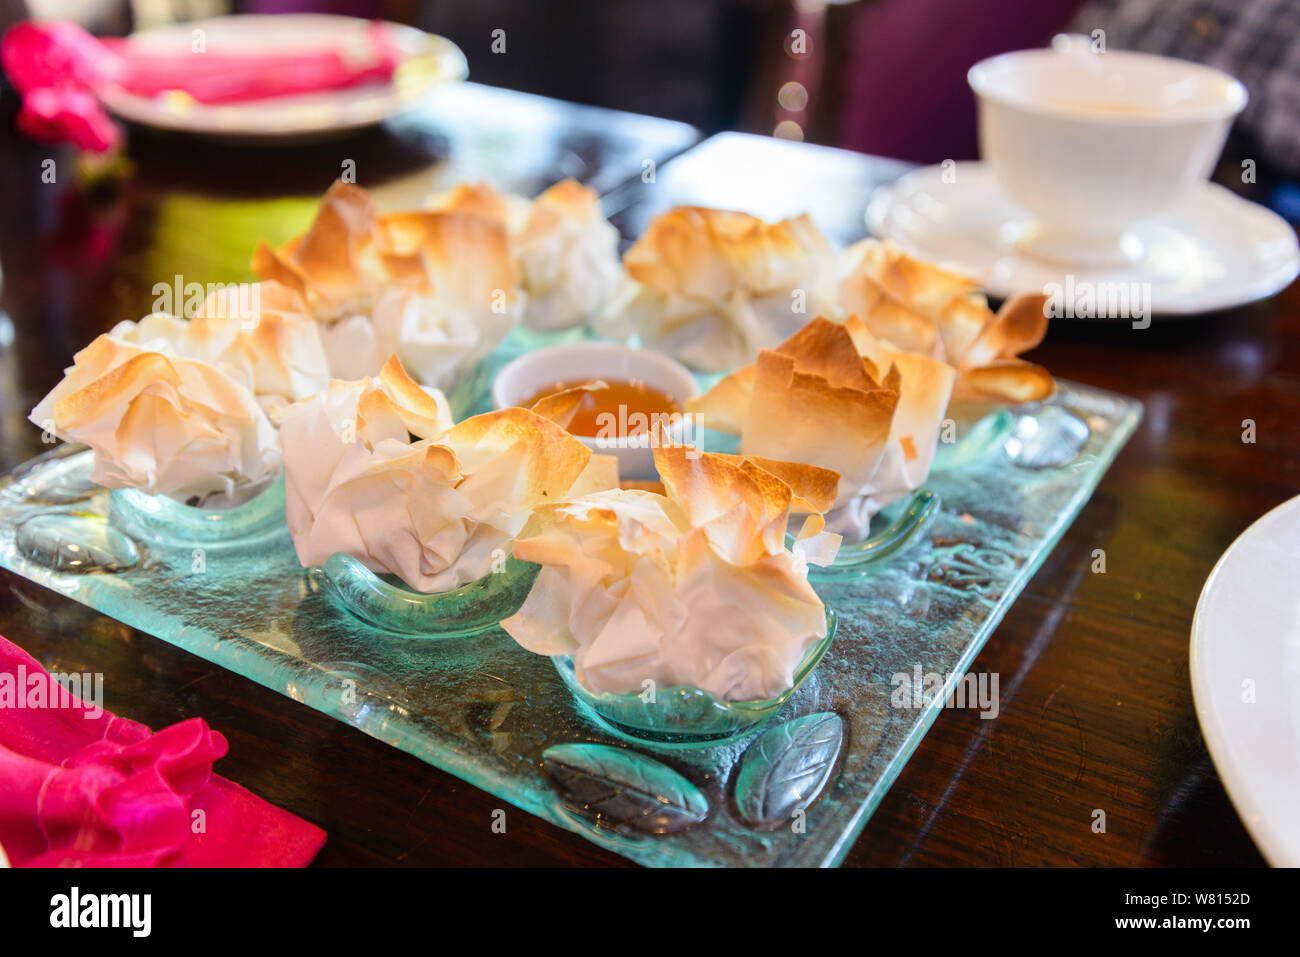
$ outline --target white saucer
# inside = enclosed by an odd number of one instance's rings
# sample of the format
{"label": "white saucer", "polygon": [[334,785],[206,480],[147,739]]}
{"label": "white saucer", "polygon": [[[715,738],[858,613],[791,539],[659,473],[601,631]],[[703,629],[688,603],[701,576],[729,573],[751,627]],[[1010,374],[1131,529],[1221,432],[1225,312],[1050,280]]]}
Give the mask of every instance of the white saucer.
{"label": "white saucer", "polygon": [[[372,126],[416,106],[440,81],[465,79],[467,68],[463,53],[451,41],[401,24],[383,23],[394,44],[406,55],[391,82],[231,104],[204,104],[174,99],[141,97],[113,87],[96,92],[106,108],[122,118],[148,126],[226,138],[260,141],[316,136]],[[371,20],[322,14],[282,14],[226,16],[153,28],[132,34],[132,41],[157,50],[190,49],[195,31],[202,29],[208,49],[273,50],[334,42],[343,50],[370,26]]]}
{"label": "white saucer", "polygon": [[1295,231],[1285,220],[1263,207],[1244,200],[1217,184],[1203,183],[1160,218],[1135,226],[1132,232],[1143,243],[1144,255],[1131,265],[1101,269],[1056,265],[1036,259],[1016,247],[1029,217],[999,190],[988,167],[980,162],[954,163],[946,180],[941,165],[917,169],[875,192],[867,209],[867,224],[872,233],[919,257],[951,265],[978,278],[991,295],[1000,298],[1065,282],[1068,273],[1077,287],[1081,283],[1150,283],[1151,311],[1158,315],[1190,315],[1238,306],[1270,296],[1285,288],[1300,272],[1300,250]]}
{"label": "white saucer", "polygon": [[[1300,591],[1296,587],[1295,571],[1300,562],[1300,498],[1295,498],[1272,510],[1246,530],[1221,558],[1204,586],[1193,622],[1190,646],[1190,667],[1195,707],[1210,754],[1239,815],[1267,860],[1275,866],[1300,866],[1300,624]],[[1253,690],[1253,702],[1243,699]]]}

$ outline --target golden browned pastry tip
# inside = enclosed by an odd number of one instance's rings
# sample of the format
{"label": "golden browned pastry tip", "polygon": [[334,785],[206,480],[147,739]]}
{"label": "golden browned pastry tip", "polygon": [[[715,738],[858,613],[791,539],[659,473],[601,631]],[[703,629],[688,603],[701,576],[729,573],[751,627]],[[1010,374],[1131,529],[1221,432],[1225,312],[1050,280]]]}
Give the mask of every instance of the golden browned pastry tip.
{"label": "golden browned pastry tip", "polygon": [[108,488],[133,488],[174,496],[183,501],[215,495],[231,496],[264,482],[280,465],[280,451],[276,433],[253,387],[254,378],[249,369],[232,362],[218,365],[181,350],[188,323],[164,314],[153,314],[138,322],[122,322],[78,352],[63,378],[29,415],[35,424],[69,442],[83,442],[94,450],[93,482]]}
{"label": "golden browned pastry tip", "polygon": [[570,178],[557,182],[537,196],[532,203],[529,212],[517,230],[516,240],[522,244],[542,238],[570,222],[604,221],[604,215],[596,191]]}
{"label": "golden browned pastry tip", "polygon": [[474,416],[454,426],[441,437],[440,441],[457,449],[470,471],[479,462],[486,461],[513,449],[520,459],[517,472],[510,479],[515,500],[534,506],[557,501],[567,492],[587,466],[593,454],[589,448],[555,423],[526,409],[511,407]]}
{"label": "golden browned pastry tip", "polygon": [[654,218],[622,258],[627,280],[621,293],[596,322],[597,331],[618,339],[636,334],[647,346],[669,354],[696,369],[715,372],[752,362],[759,349],[774,347],[805,323],[808,317],[835,309],[835,251],[806,215],[771,223],[738,211],[681,206]]}
{"label": "golden browned pastry tip", "polygon": [[603,380],[590,381],[556,392],[550,393],[540,398],[529,407],[532,412],[550,420],[563,428],[567,428],[584,400],[592,393],[609,387]]}
{"label": "golden browned pastry tip", "polygon": [[841,495],[848,495],[871,475],[884,452],[900,395],[898,373],[891,362],[883,376],[873,361],[860,353],[847,327],[819,316],[775,349],[761,350],[755,363],[723,378],[713,389],[687,402],[687,410],[700,416],[703,426],[740,435],[742,455],[782,461],[811,463],[842,475]]}
{"label": "golden browned pastry tip", "polygon": [[747,463],[770,474],[789,486],[792,496],[790,507],[793,512],[801,514],[826,512],[832,508],[836,497],[840,475],[835,471],[799,462],[789,462],[754,456],[715,454],[718,458],[735,463],[743,468]]}
{"label": "golden browned pastry tip", "polygon": [[997,360],[963,373],[954,392],[954,396],[965,400],[1006,401],[1017,403],[1038,401],[1053,394],[1056,385],[1050,373],[1043,367],[1015,358]]}
{"label": "golden browned pastry tip", "polygon": [[[396,355],[391,355],[381,369],[378,378],[385,386],[385,390],[376,390],[368,394],[374,401],[383,403],[384,408],[399,419],[408,433],[418,438],[431,438],[443,433],[452,423],[450,407],[440,393],[432,395],[411,378]],[[364,400],[359,406],[359,414],[364,408]]]}
{"label": "golden browned pastry tip", "polygon": [[827,633],[825,607],[808,581],[808,566],[833,561],[840,537],[823,531],[820,515],[808,515],[793,544],[787,544],[787,527],[798,491],[817,499],[834,478],[808,466],[705,453],[686,446],[656,448],[655,457],[663,483],[663,494],[641,489],[612,489],[562,503],[515,541],[514,556],[543,566],[523,607],[501,625],[524,648],[539,654],[572,654],[577,679],[593,693],[629,691],[648,679],[663,686],[690,685],[734,701],[769,697],[790,687],[794,670],[808,647]]}
{"label": "golden browned pastry tip", "polygon": [[1047,329],[1046,295],[1025,293],[1007,300],[996,314],[991,310],[972,279],[918,259],[885,242],[866,240],[847,249],[842,259],[843,276],[839,293],[840,308],[856,316],[872,334],[898,350],[942,359],[958,370],[954,397],[1021,402],[1045,398],[1055,390],[1052,378],[1045,370],[1016,358],[1040,343]]}
{"label": "golden browned pastry tip", "polygon": [[231,369],[237,367],[264,405],[271,406],[300,398],[324,387],[329,379],[328,363],[315,324],[300,293],[289,287],[271,280],[253,284],[233,284],[214,290],[206,297],[176,343],[181,353]]}
{"label": "golden browned pastry tip", "polygon": [[836,472],[799,462],[787,462],[753,456],[706,453],[688,446],[663,446],[655,450],[655,462],[666,495],[680,506],[693,526],[701,526],[734,511],[738,502],[743,503],[751,516],[762,516],[764,522],[780,521],[783,530],[789,514],[823,513],[833,504],[840,475]]}
{"label": "golden browned pastry tip", "polygon": [[420,591],[445,591],[486,574],[538,511],[570,498],[617,486],[617,465],[612,456],[598,456],[554,422],[526,409],[512,407],[471,417],[453,426],[445,398],[420,388],[393,356],[376,377],[331,382],[327,390],[285,408],[281,426],[286,482],[286,517],[298,556],[304,565],[319,565],[337,551],[351,555],[373,570],[392,572]]}
{"label": "golden browned pastry tip", "polygon": [[387,357],[395,352],[420,383],[448,389],[507,334],[523,307],[505,222],[484,211],[486,200],[479,192],[452,209],[376,213],[368,192],[355,185],[337,182],[328,190],[307,230],[277,248],[259,243],[251,265],[258,277],[282,284],[301,296],[312,319],[319,323],[321,338],[331,372],[336,378],[353,379],[376,375]]}
{"label": "golden browned pastry tip", "polygon": [[349,305],[389,282],[425,291],[442,292],[449,283],[460,293],[484,294],[500,288],[513,298],[516,284],[505,225],[486,202],[463,202],[442,210],[413,210],[376,214],[368,192],[355,185],[337,182],[328,190],[308,230],[276,249],[263,242],[256,249],[251,267],[262,279],[273,279],[299,292],[313,309],[325,309],[341,300]]}
{"label": "golden browned pastry tip", "polygon": [[531,328],[543,330],[566,328],[586,323],[608,305],[623,277],[618,255],[618,231],[606,220],[597,192],[575,180],[567,179],[554,184],[530,201],[519,195],[500,193],[485,183],[463,185],[428,198],[429,209],[471,213],[493,219],[505,227],[524,300],[522,321]]}
{"label": "golden browned pastry tip", "polygon": [[854,245],[845,254],[851,265],[850,272],[871,278],[889,296],[899,302],[910,304],[924,312],[930,313],[940,309],[954,298],[976,291],[979,284],[972,278],[912,256],[889,243],[868,240]]}
{"label": "golden browned pastry tip", "polygon": [[806,214],[772,223],[742,212],[684,205],[655,218],[623,257],[624,267],[630,276],[648,285],[664,288],[684,287],[705,289],[724,279],[716,273],[728,268],[736,274],[751,274],[750,279],[758,288],[780,277],[774,266],[789,268],[782,260],[801,261],[827,254],[830,247]]}
{"label": "golden browned pastry tip", "polygon": [[776,348],[760,350],[757,361],[724,377],[708,392],[687,402],[687,410],[698,415],[703,426],[740,435],[740,453],[755,461],[770,460],[809,463],[839,474],[838,486],[829,506],[805,495],[811,511],[831,510],[830,528],[858,536],[875,511],[919,485],[928,473],[957,371],[939,358],[901,350],[877,338],[862,319],[852,315],[840,324],[818,316]]}
{"label": "golden browned pastry tip", "polygon": [[625,491],[641,491],[659,495],[666,495],[666,491],[661,481],[653,480],[624,479],[619,482],[619,488]]}
{"label": "golden browned pastry tip", "polygon": [[430,203],[430,208],[454,212],[467,212],[496,219],[504,223],[508,221],[510,216],[510,204],[507,197],[497,191],[486,182],[463,183],[433,198]]}

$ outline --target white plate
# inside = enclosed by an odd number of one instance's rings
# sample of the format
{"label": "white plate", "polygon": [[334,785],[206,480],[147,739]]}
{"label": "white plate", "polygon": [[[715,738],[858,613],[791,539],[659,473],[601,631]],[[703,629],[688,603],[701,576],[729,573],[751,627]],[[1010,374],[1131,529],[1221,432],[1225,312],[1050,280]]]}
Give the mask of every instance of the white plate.
{"label": "white plate", "polygon": [[1263,207],[1244,200],[1217,184],[1202,183],[1158,219],[1135,226],[1132,232],[1143,242],[1144,257],[1130,266],[1099,269],[1054,265],[1025,255],[1016,246],[1028,217],[997,186],[987,165],[979,162],[954,163],[946,179],[941,165],[915,170],[874,193],[866,215],[871,232],[922,258],[948,263],[976,277],[993,296],[1003,297],[1065,283],[1068,273],[1074,285],[1150,283],[1150,307],[1156,315],[1191,315],[1243,305],[1280,292],[1300,273],[1300,250],[1295,231],[1285,220]]}
{"label": "white plate", "polygon": [[[451,41],[404,25],[384,23],[396,46],[407,55],[390,82],[337,90],[220,105],[179,102],[177,98],[147,98],[111,87],[97,92],[107,109],[127,120],[154,127],[222,137],[263,140],[317,135],[352,130],[379,123],[417,105],[439,81],[464,79],[468,70],[462,53]],[[349,17],[318,14],[228,16],[164,26],[132,34],[132,41],[159,50],[190,49],[195,29],[202,29],[208,51],[227,49],[244,53],[335,43],[342,46],[369,29],[371,21]]]}
{"label": "white plate", "polygon": [[[1195,707],[1211,755],[1234,806],[1267,860],[1274,866],[1300,867],[1300,497],[1271,510],[1242,534],[1216,565],[1202,592],[1192,626],[1190,666]],[[1253,690],[1254,703],[1244,700]]]}

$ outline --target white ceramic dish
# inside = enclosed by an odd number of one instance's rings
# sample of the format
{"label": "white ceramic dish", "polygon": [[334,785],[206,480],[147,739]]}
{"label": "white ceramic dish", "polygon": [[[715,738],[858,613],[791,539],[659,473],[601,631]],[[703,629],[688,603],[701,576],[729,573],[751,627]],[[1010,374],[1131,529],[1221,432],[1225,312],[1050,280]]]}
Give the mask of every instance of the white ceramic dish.
{"label": "white ceramic dish", "polygon": [[[380,123],[417,105],[440,82],[465,79],[467,67],[463,53],[450,41],[405,25],[385,23],[395,45],[407,55],[389,83],[231,104],[208,105],[165,98],[149,98],[110,88],[97,92],[107,109],[125,119],[152,127],[248,141],[265,141],[318,136],[358,129]],[[195,30],[202,30],[208,50],[235,49],[242,53],[292,48],[307,43],[325,45],[332,42],[343,48],[370,27],[371,20],[322,14],[232,15],[144,30],[132,35],[132,41],[157,50],[190,49]]]}
{"label": "white ceramic dish", "polygon": [[[494,380],[492,388],[493,403],[497,409],[517,405],[528,400],[542,390],[559,383],[590,379],[638,381],[675,399],[680,405],[699,394],[699,387],[693,375],[682,365],[664,354],[615,344],[585,342],[545,347],[518,357],[503,367]],[[620,438],[579,438],[593,451],[617,456],[621,479],[649,480],[657,477],[648,434]],[[675,442],[686,437],[676,432],[672,437]]]}
{"label": "white ceramic dish", "polygon": [[1219,561],[1204,586],[1193,622],[1190,646],[1190,668],[1195,707],[1209,751],[1233,803],[1264,856],[1275,866],[1300,867],[1300,670],[1300,590],[1296,586],[1296,570],[1300,565],[1300,498],[1294,498],[1266,514],[1241,535]]}
{"label": "white ceramic dish", "polygon": [[1044,291],[1051,283],[1078,289],[1089,287],[1111,296],[1132,288],[1132,284],[1146,284],[1154,315],[1191,315],[1239,306],[1280,292],[1300,273],[1300,249],[1294,228],[1272,211],[1242,199],[1214,183],[1198,183],[1162,214],[1134,228],[1145,251],[1140,261],[1106,269],[1057,266],[1025,253],[1020,243],[1026,227],[1024,212],[1004,194],[986,163],[965,161],[949,167],[933,166],[915,170],[874,193],[866,215],[869,230],[924,259],[948,263],[976,277],[991,294],[1000,298],[1026,291]]}
{"label": "white ceramic dish", "polygon": [[1050,262],[1102,268],[1139,260],[1144,253],[1133,226],[1160,214],[1209,177],[1221,153],[1233,119],[1247,105],[1246,87],[1226,73],[1188,61],[1123,51],[1092,53],[1087,44],[1065,36],[1057,48],[1006,53],[977,63],[967,75],[978,104],[980,152],[1004,192],[1033,218],[1035,230],[1024,241],[1025,250]]}

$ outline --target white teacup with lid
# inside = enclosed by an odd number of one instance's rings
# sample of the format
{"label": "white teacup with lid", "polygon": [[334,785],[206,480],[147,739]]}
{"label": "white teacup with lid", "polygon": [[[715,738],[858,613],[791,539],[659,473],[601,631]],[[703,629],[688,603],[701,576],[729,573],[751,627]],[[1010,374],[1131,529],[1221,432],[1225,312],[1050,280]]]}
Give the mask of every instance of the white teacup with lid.
{"label": "white teacup with lid", "polygon": [[984,60],[971,67],[967,79],[977,98],[981,155],[1003,190],[1032,217],[1019,226],[1018,244],[1028,253],[1050,261],[1084,267],[1104,267],[1140,260],[1143,245],[1129,230],[1133,224],[1159,215],[1190,187],[1211,175],[1233,121],[1249,100],[1244,85],[1224,72],[1188,61],[1125,51],[1101,52],[1091,37],[1058,36],[1050,49],[1016,51]]}

